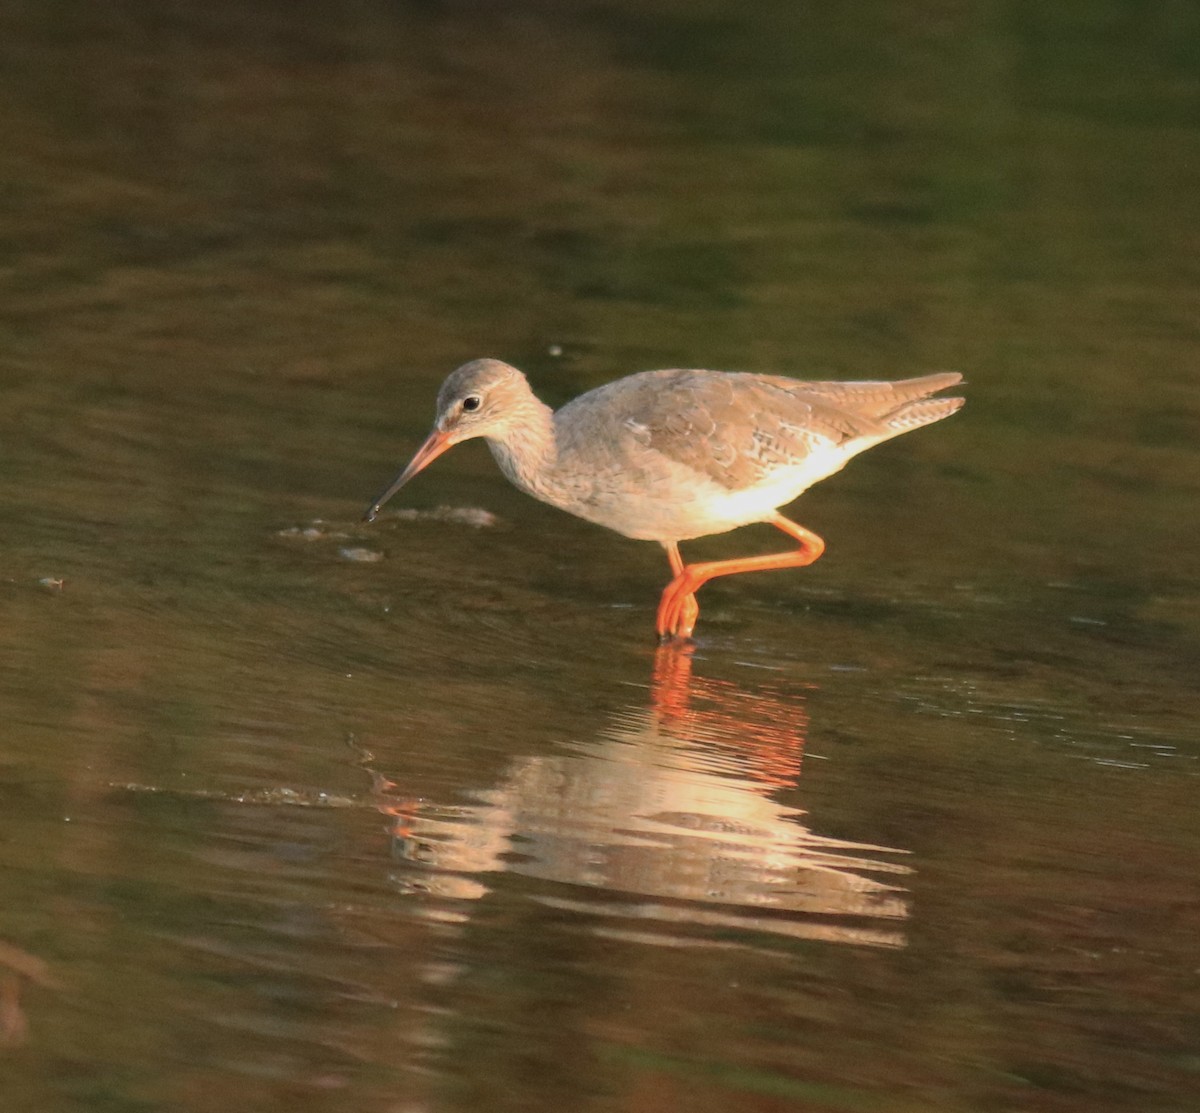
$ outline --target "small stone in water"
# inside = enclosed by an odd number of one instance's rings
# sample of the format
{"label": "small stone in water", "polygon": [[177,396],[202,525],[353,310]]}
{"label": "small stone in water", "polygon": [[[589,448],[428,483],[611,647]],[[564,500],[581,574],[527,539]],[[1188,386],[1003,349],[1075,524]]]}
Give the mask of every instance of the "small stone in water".
{"label": "small stone in water", "polygon": [[291,527],[277,531],[277,536],[289,538],[296,538],[308,541],[321,539],[324,535],[324,531],[315,526],[303,527]]}
{"label": "small stone in water", "polygon": [[384,560],[384,554],[378,551],[360,547],[344,547],[339,550],[339,556],[346,560],[357,562],[378,562]]}
{"label": "small stone in water", "polygon": [[469,526],[476,528],[489,528],[495,526],[498,521],[497,517],[485,509],[473,507],[453,507],[444,505],[427,510],[409,508],[397,509],[386,516],[394,520],[409,521],[434,520]]}
{"label": "small stone in water", "polygon": [[277,531],[276,536],[307,541],[315,541],[327,539],[339,539],[347,537],[346,533],[327,529],[327,523],[320,519],[316,519],[307,527],[294,526]]}

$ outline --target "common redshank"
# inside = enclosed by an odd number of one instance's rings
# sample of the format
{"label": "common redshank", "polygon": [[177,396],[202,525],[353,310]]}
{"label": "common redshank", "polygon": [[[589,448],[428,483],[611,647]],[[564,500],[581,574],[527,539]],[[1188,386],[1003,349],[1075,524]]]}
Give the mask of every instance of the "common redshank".
{"label": "common redshank", "polygon": [[[947,372],[894,382],[806,382],[776,375],[680,369],[640,372],[587,392],[555,411],[538,399],[521,371],[496,359],[478,359],[452,371],[439,390],[435,426],[406,467],[365,513],[370,522],[396,491],[455,443],[483,436],[502,471],[516,487],[542,501],[631,538],[657,541],[665,549],[674,576],[663,592],[656,616],[660,639],[690,638],[700,611],[694,593],[710,579],[737,573],[804,566],[813,563],[825,549],[823,539],[777,512],[811,486],[841,469],[850,458],[881,442],[951,415],[963,405],[964,398],[929,396],[962,381],[959,373]],[[794,539],[799,547],[785,553],[685,564],[678,543],[759,522],[773,525]]]}

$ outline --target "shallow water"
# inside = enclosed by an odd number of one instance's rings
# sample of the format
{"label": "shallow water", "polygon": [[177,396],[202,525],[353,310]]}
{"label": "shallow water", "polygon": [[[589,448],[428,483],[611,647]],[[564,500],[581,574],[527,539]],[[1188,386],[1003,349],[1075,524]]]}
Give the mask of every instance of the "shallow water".
{"label": "shallow water", "polygon": [[[0,2],[0,338],[0,601],[0,848],[0,1082],[11,1110],[858,1110],[1185,1111],[1200,1105],[1199,527],[1200,11],[1193,4],[916,5],[548,4],[41,4]],[[814,567],[710,584],[692,652],[655,650],[652,614],[668,570],[662,554],[537,505],[508,487],[480,445],[456,448],[366,527],[359,515],[426,432],[442,375],[483,353],[514,361],[552,403],[634,369],[686,365],[884,379],[958,367],[970,402],[957,417],[869,452],[792,508],[830,547]],[[697,557],[768,551],[774,531],[750,529],[690,546]]]}

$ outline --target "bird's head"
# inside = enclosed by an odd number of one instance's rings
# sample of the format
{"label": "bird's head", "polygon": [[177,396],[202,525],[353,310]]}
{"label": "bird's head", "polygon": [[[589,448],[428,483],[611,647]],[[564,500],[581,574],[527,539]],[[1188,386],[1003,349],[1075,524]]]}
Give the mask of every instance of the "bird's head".
{"label": "bird's head", "polygon": [[364,517],[371,522],[382,507],[405,483],[453,445],[478,436],[502,439],[512,426],[519,423],[527,406],[536,403],[525,376],[517,369],[499,360],[485,358],[472,361],[458,368],[447,377],[439,391],[434,428],[408,464],[392,483],[373,503]]}

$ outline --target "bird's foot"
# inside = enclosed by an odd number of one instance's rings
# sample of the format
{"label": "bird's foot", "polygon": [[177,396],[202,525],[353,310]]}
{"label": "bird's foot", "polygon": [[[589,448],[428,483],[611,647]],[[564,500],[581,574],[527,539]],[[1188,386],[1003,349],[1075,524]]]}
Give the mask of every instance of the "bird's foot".
{"label": "bird's foot", "polygon": [[664,642],[676,639],[684,640],[690,638],[699,615],[699,607],[694,593],[688,586],[686,576],[682,575],[671,582],[664,591],[657,611],[657,629],[660,641]]}

